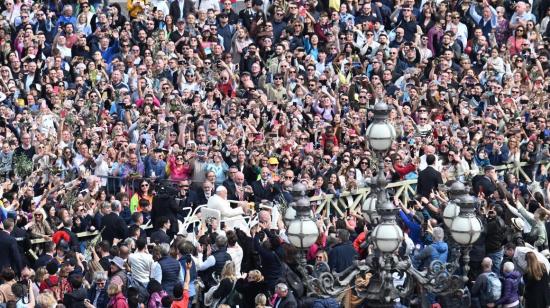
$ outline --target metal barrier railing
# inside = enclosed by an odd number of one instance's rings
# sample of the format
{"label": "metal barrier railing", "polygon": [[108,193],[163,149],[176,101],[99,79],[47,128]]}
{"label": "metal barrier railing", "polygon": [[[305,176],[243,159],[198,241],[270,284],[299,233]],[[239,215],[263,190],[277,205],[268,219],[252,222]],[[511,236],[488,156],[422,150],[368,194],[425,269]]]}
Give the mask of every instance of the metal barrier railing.
{"label": "metal barrier railing", "polygon": [[[340,217],[346,216],[347,208],[359,213],[363,203],[370,193],[370,187],[365,187],[350,191],[343,192],[338,195],[332,194],[323,194],[309,198],[311,202],[314,206],[315,213],[322,214],[326,217],[333,215]],[[415,186],[417,183],[417,179],[396,182],[387,184],[387,188],[393,190],[395,195],[405,204],[416,194]],[[515,174],[519,179],[523,179],[526,182],[531,182],[531,176],[523,169],[530,165],[524,162],[495,166],[497,172],[507,171]],[[134,177],[130,177],[125,179],[114,177],[101,177],[99,178],[116,179],[127,185],[126,192],[129,192],[129,198],[141,180],[146,180],[154,182],[169,183],[173,183],[176,181]],[[193,208],[187,208],[187,213],[182,224],[186,227],[190,225],[194,225],[201,222],[198,214],[200,210],[204,205]],[[97,235],[98,231],[93,232],[82,232],[76,235],[80,238],[85,238]],[[31,244],[37,245],[48,241],[43,239],[32,239]],[[449,179],[458,178],[464,174],[449,174]],[[550,162],[544,162],[547,168],[550,166]],[[532,166],[538,168],[538,164]],[[470,174],[471,177],[476,174]]]}

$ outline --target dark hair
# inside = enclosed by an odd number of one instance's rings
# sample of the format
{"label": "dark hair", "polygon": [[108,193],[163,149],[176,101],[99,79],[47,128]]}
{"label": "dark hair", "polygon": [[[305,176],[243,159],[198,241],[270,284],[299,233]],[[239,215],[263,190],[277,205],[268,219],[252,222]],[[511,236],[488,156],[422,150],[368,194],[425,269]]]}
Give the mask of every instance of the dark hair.
{"label": "dark hair", "polygon": [[10,267],[5,267],[4,269],[3,267],[1,274],[2,278],[6,281],[9,281],[13,280],[16,276],[16,274],[14,270]]}
{"label": "dark hair", "polygon": [[183,287],[181,283],[179,283],[175,285],[173,291],[173,296],[177,299],[182,297],[184,292]]}
{"label": "dark hair", "polygon": [[74,274],[69,277],[69,281],[71,286],[73,289],[80,289],[83,283],[83,276],[80,274]]}
{"label": "dark hair", "polygon": [[430,154],[426,156],[426,161],[427,165],[432,165],[434,164],[436,159],[434,155]]}
{"label": "dark hair", "polygon": [[146,240],[142,238],[138,238],[135,243],[136,244],[136,248],[139,250],[143,250],[146,246],[147,245],[147,241]]}
{"label": "dark hair", "polygon": [[138,221],[143,215],[141,212],[137,212],[137,211],[133,213],[132,212],[131,218],[132,222],[137,223]]}
{"label": "dark hair", "polygon": [[162,291],[162,287],[160,283],[154,279],[151,279],[148,284],[147,286],[147,290],[149,294]]}
{"label": "dark hair", "polygon": [[46,265],[46,269],[49,275],[53,275],[57,273],[59,266],[58,268],[58,264],[56,260],[52,260]]}
{"label": "dark hair", "polygon": [[229,246],[234,246],[237,242],[238,239],[236,234],[235,231],[231,230],[229,230],[226,232],[227,242]]}
{"label": "dark hair", "polygon": [[168,221],[169,223],[169,218],[166,216],[161,216],[157,218],[157,224],[159,228],[164,226]]}

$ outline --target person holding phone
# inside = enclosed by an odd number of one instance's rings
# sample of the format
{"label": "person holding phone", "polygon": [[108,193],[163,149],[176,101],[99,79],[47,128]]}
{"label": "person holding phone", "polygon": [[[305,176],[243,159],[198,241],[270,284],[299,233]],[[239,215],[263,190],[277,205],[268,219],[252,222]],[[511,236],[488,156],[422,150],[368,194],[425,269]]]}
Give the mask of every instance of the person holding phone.
{"label": "person holding phone", "polygon": [[183,285],[179,284],[175,286],[173,291],[174,299],[171,308],[189,308],[190,294],[189,289],[190,285],[191,269],[193,265],[192,258],[187,258],[185,264],[185,277]]}

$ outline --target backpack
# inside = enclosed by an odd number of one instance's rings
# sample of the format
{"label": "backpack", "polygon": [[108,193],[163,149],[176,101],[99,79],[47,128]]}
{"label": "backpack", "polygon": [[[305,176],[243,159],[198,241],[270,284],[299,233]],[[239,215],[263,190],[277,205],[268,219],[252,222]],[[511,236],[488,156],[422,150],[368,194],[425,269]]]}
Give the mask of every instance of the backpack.
{"label": "backpack", "polygon": [[128,288],[133,288],[137,290],[138,292],[139,302],[144,302],[149,298],[149,294],[146,287],[142,283],[135,279],[131,271],[127,273],[127,284]]}
{"label": "backpack", "polygon": [[486,302],[489,303],[493,303],[500,299],[502,291],[502,283],[498,277],[495,273],[491,272],[491,273],[486,274],[487,280],[487,289],[484,297]]}
{"label": "backpack", "polygon": [[232,307],[234,307],[242,304],[243,298],[242,294],[236,290],[235,286],[235,282],[232,289],[228,295],[219,303],[222,304],[226,304]]}
{"label": "backpack", "polygon": [[291,290],[292,290],[297,299],[305,295],[304,288],[302,281],[298,275],[285,263],[281,261],[281,265],[283,270],[283,274],[281,278],[282,282],[285,282],[290,289]]}

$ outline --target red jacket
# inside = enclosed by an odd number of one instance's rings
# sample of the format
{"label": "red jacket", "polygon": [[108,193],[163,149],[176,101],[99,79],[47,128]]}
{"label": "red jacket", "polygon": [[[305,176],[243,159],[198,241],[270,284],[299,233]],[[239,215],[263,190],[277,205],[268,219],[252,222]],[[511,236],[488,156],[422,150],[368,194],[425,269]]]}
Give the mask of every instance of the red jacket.
{"label": "red jacket", "polygon": [[366,257],[368,252],[367,249],[362,249],[360,248],[361,244],[366,241],[368,231],[364,231],[359,234],[354,241],[353,244],[354,249],[357,251],[360,257],[360,259],[362,259]]}
{"label": "red jacket", "polygon": [[411,163],[405,166],[399,166],[398,164],[394,164],[393,166],[395,170],[399,175],[402,181],[404,177],[407,174],[416,170],[416,166],[413,164]]}

